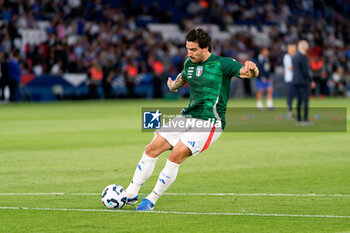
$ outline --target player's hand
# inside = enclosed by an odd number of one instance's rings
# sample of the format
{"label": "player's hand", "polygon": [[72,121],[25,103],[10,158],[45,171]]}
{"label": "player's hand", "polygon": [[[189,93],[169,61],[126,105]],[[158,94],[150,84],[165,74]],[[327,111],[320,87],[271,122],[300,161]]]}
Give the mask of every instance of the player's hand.
{"label": "player's hand", "polygon": [[314,89],[316,88],[316,84],[313,80],[311,83],[311,88]]}
{"label": "player's hand", "polygon": [[250,61],[246,61],[244,67],[248,70],[255,70],[256,68],[256,64],[254,62]]}
{"label": "player's hand", "polygon": [[173,82],[172,78],[169,77],[167,83],[167,85],[170,91],[173,92],[178,92],[178,90],[173,88],[172,85],[174,81]]}
{"label": "player's hand", "polygon": [[244,66],[241,69],[239,75],[242,78],[254,78],[258,76],[259,72],[257,67],[255,63],[251,61],[246,61]]}

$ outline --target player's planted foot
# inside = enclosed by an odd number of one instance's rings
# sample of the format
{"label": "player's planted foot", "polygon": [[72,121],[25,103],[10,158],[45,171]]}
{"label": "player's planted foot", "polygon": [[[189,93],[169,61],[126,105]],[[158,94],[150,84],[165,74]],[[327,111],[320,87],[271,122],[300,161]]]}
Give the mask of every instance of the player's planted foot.
{"label": "player's planted foot", "polygon": [[312,126],[314,123],[311,121],[297,121],[296,125],[297,124],[299,126]]}
{"label": "player's planted foot", "polygon": [[290,120],[291,119],[295,119],[295,117],[292,111],[289,111],[288,114],[287,118]]}
{"label": "player's planted foot", "polygon": [[147,199],[142,199],[141,203],[137,206],[136,210],[145,211],[149,211],[154,209],[154,204],[150,201]]}
{"label": "player's planted foot", "polygon": [[136,196],[132,198],[128,198],[127,201],[127,203],[125,204],[131,205],[135,205],[137,203],[138,199],[138,195],[136,195]]}

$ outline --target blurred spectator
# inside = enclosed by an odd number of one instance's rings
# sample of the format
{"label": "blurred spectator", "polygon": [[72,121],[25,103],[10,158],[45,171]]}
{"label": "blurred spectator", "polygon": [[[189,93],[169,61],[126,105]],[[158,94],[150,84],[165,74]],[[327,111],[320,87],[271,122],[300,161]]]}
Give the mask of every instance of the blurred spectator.
{"label": "blurred spectator", "polygon": [[0,47],[0,100],[5,100],[5,87],[9,85],[8,74],[8,54],[4,52],[2,47]]}
{"label": "blurred spectator", "polygon": [[37,61],[36,62],[32,68],[33,72],[33,74],[36,74],[34,75],[39,76],[43,74],[43,66],[41,61],[39,60]]}
{"label": "blurred spectator", "polygon": [[127,58],[127,63],[126,63],[124,68],[125,74],[125,81],[128,91],[128,97],[131,98],[136,98],[134,88],[136,80],[137,75],[139,74],[138,63],[137,61],[132,61],[132,59],[130,57],[128,60]]}
{"label": "blurred spectator", "polygon": [[104,92],[104,97],[108,99],[113,98],[112,85],[111,87],[112,80],[115,74],[115,70],[116,68],[111,59],[107,58],[105,59],[105,63],[103,67],[103,76],[102,85]]}
{"label": "blurred spectator", "polygon": [[292,81],[293,77],[293,73],[292,58],[295,54],[297,49],[296,50],[296,45],[293,43],[287,45],[287,52],[284,56],[283,60],[284,68],[284,80],[286,85],[287,93],[287,100],[288,114],[288,118],[291,119],[294,117],[292,110],[292,105],[293,99],[295,96],[294,89]]}
{"label": "blurred spectator", "polygon": [[257,107],[260,111],[264,109],[262,98],[263,100],[263,95],[266,91],[267,107],[269,109],[273,109],[273,94],[272,79],[270,76],[270,72],[271,66],[269,58],[269,52],[268,48],[264,48],[260,50],[260,53],[257,58],[257,63],[256,63],[259,69],[259,75],[256,80],[256,87],[257,91],[256,95],[257,103]]}
{"label": "blurred spectator", "polygon": [[92,65],[89,69],[88,75],[89,85],[89,96],[91,99],[95,99],[99,98],[98,89],[98,88],[100,85],[103,78],[103,73],[102,68],[99,63],[98,58],[94,58],[96,59],[93,59]]}
{"label": "blurred spectator", "polygon": [[9,81],[10,97],[10,101],[15,102],[20,101],[21,97],[20,96],[19,86],[21,79],[21,70],[19,62],[19,52],[18,50],[14,50],[12,53],[12,56],[8,64],[8,73]]}
{"label": "blurred spectator", "polygon": [[327,80],[327,74],[325,65],[323,59],[318,56],[316,57],[311,58],[310,64],[311,70],[311,75],[312,79],[315,84],[311,90],[311,97],[317,96],[316,95],[318,90],[320,93],[320,98],[324,98],[326,96]]}
{"label": "blurred spectator", "polygon": [[349,99],[350,97],[350,72],[346,77],[346,90],[347,94],[346,94]]}
{"label": "blurred spectator", "polygon": [[165,79],[164,72],[164,66],[162,62],[158,59],[156,59],[150,58],[150,60],[149,62],[152,68],[153,72],[152,71],[153,77],[153,82],[154,98],[162,98],[163,96],[163,83]]}
{"label": "blurred spectator", "polygon": [[8,33],[6,31],[3,36],[2,42],[1,46],[2,45],[4,52],[9,54],[11,50],[12,44],[11,46],[11,41]]}
{"label": "blurred spectator", "polygon": [[52,67],[50,71],[50,74],[55,75],[62,75],[63,73],[63,72],[62,68],[63,64],[61,60],[58,60],[57,63],[55,63]]}
{"label": "blurred spectator", "polygon": [[334,88],[333,92],[333,96],[345,96],[346,90],[346,80],[344,72],[344,69],[340,66],[336,68],[336,69],[332,74],[332,85]]}

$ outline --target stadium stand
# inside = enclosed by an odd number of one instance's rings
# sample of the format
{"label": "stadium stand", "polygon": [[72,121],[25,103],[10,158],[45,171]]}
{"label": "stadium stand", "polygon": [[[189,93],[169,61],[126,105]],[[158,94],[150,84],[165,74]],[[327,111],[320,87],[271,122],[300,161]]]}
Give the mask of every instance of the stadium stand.
{"label": "stadium stand", "polygon": [[[10,0],[0,0],[0,44],[2,52],[9,55],[15,50],[19,50],[21,58],[20,62],[22,70],[22,98],[28,100],[49,100],[65,98],[87,98],[89,78],[88,71],[92,64],[93,59],[97,57],[103,69],[107,60],[113,61],[114,77],[111,83],[115,97],[128,97],[130,82],[135,93],[134,97],[153,97],[152,79],[155,73],[152,64],[153,60],[162,61],[164,68],[163,88],[166,93],[165,81],[168,76],[174,76],[181,71],[186,54],[184,46],[184,35],[191,27],[201,27],[209,32],[214,40],[213,47],[215,54],[234,57],[241,62],[255,57],[261,47],[269,47],[273,73],[275,96],[284,96],[282,58],[286,51],[286,44],[301,39],[309,40],[311,47],[309,54],[310,61],[317,57],[323,57],[327,89],[324,95],[332,95],[339,81],[336,70],[340,67],[344,72],[341,81],[344,87],[344,95],[350,96],[350,2],[343,0],[332,1],[328,0],[278,1],[198,0],[186,1],[170,0],[166,1],[136,0],[113,1],[109,0],[38,0],[34,1]],[[126,83],[127,67],[131,64],[137,67],[137,75]],[[57,63],[61,63],[62,75],[49,74]],[[232,96],[244,96],[243,92],[234,87]],[[104,96],[102,88],[99,88],[99,99]],[[189,93],[185,88],[180,94],[185,95]],[[242,86],[239,79],[234,85]]]}

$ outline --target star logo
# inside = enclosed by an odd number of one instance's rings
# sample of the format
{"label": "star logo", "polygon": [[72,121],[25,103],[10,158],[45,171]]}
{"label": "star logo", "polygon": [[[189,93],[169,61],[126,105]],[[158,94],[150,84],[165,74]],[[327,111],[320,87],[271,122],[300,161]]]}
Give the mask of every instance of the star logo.
{"label": "star logo", "polygon": [[159,109],[156,109],[158,110],[154,113],[151,113],[151,114],[153,117],[151,121],[152,122],[157,119],[158,121],[159,119],[160,115],[161,117],[161,112],[160,114]]}
{"label": "star logo", "polygon": [[161,113],[158,108],[157,111],[144,111],[143,114],[143,128],[146,129],[159,129],[161,126]]}

